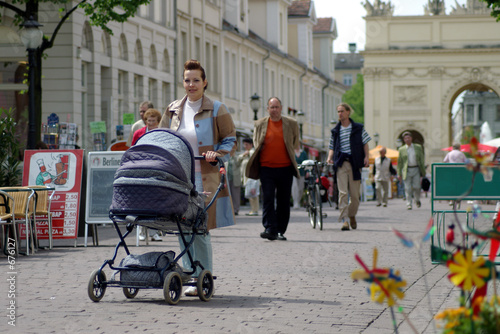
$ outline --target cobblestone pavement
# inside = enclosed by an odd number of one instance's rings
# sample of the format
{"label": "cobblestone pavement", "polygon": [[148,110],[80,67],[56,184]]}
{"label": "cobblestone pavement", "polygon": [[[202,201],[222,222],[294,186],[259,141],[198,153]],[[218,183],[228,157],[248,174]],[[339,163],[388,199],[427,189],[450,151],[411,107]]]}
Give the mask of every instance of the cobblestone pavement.
{"label": "cobblestone pavement", "polygon": [[[446,267],[431,264],[429,253],[429,242],[422,247],[423,265],[419,262],[418,249],[404,247],[389,229],[394,226],[410,237],[416,239],[420,238],[431,215],[430,198],[423,198],[422,208],[407,211],[403,199],[391,199],[387,208],[376,207],[374,202],[362,202],[357,218],[358,230],[341,231],[337,211],[327,206],[324,230],[312,229],[304,210],[292,210],[292,216],[286,236],[289,241],[267,241],[258,236],[262,230],[261,217],[247,217],[248,207],[242,207],[236,226],[212,230],[214,260],[215,296],[207,303],[196,298],[183,296],[178,305],[172,306],[163,301],[163,290],[141,290],[135,299],[126,299],[120,288],[108,288],[103,299],[97,303],[91,301],[87,294],[87,286],[91,272],[100,267],[104,260],[112,257],[118,238],[111,224],[99,227],[99,246],[83,247],[83,238],[78,238],[78,247],[72,247],[72,241],[58,240],[53,250],[41,250],[32,256],[18,256],[15,263],[15,281],[7,281],[11,276],[7,257],[0,254],[0,304],[4,314],[0,323],[1,333],[287,333],[392,333],[393,329],[390,311],[386,306],[371,302],[364,282],[353,282],[350,277],[352,270],[360,268],[354,258],[356,252],[371,268],[373,248],[377,246],[379,253],[378,266],[398,269],[407,282],[405,299],[399,305],[419,333],[435,333],[431,315],[439,309],[457,305],[457,292],[448,281]],[[130,246],[132,254],[152,251],[178,250],[177,237],[166,236],[162,242],[141,243],[140,247]],[[400,333],[412,333],[409,323],[397,308],[395,314]],[[9,325],[10,303],[15,300],[15,327]],[[15,298],[7,297],[11,289],[15,289]],[[117,259],[125,257],[121,250]],[[426,284],[430,290],[430,306]],[[109,279],[111,272],[108,268],[106,273]]]}

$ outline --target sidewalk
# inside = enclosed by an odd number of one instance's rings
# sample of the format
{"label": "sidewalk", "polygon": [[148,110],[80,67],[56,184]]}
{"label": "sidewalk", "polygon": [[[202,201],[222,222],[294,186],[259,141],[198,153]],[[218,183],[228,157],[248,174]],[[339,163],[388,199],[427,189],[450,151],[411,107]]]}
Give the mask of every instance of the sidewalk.
{"label": "sidewalk", "polygon": [[[87,295],[87,285],[91,272],[100,267],[104,260],[112,257],[118,238],[111,224],[99,228],[99,247],[82,247],[84,238],[79,238],[76,249],[66,241],[67,246],[38,252],[33,256],[19,256],[15,263],[15,328],[8,324],[9,300],[5,297],[12,287],[7,281],[10,271],[5,255],[1,255],[0,304],[4,314],[0,323],[0,332],[7,333],[279,333],[389,333],[394,331],[388,307],[370,301],[366,282],[353,282],[350,277],[352,270],[360,268],[354,257],[355,252],[371,267],[374,246],[379,250],[378,266],[398,269],[407,282],[405,299],[399,303],[419,333],[435,333],[431,315],[448,306],[456,307],[458,292],[448,280],[446,267],[433,265],[430,261],[428,242],[422,248],[424,273],[430,289],[432,309],[429,310],[426,285],[416,248],[405,248],[389,229],[393,226],[413,239],[420,238],[431,215],[430,198],[422,198],[422,208],[408,211],[402,198],[390,200],[388,208],[376,207],[374,202],[361,203],[357,218],[358,230],[341,231],[337,211],[327,206],[323,231],[313,230],[309,222],[305,210],[293,210],[285,241],[268,241],[258,237],[262,230],[261,217],[247,217],[248,207],[242,207],[235,226],[211,231],[214,257],[215,295],[209,302],[202,302],[196,297],[183,297],[177,306],[170,306],[163,300],[163,290],[141,290],[135,299],[126,299],[120,288],[108,288],[103,299],[98,303],[92,302]],[[135,239],[127,238],[132,254],[153,251],[178,250],[177,237],[165,236],[163,241],[135,247]],[[413,333],[402,314],[395,309],[400,333]],[[121,251],[118,261],[125,256]],[[111,273],[108,269],[106,273],[109,279]]]}

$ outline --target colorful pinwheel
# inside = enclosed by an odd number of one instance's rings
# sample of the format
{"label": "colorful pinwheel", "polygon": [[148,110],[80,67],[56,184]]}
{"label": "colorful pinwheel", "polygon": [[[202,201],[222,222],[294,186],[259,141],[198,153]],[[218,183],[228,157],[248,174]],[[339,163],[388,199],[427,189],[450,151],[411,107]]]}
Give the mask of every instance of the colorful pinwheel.
{"label": "colorful pinwheel", "polygon": [[490,273],[490,269],[485,266],[486,262],[484,258],[479,257],[475,262],[472,257],[472,249],[466,249],[463,254],[459,249],[447,263],[450,273],[448,277],[455,286],[461,287],[462,290],[467,291],[471,291],[473,287],[481,288],[489,278]]}

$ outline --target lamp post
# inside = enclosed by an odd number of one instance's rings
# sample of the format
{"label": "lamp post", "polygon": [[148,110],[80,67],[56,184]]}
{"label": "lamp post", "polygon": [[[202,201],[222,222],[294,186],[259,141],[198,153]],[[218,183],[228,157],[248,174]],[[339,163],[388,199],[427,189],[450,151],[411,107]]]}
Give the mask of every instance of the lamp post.
{"label": "lamp post", "polygon": [[299,132],[300,138],[302,141],[303,135],[303,125],[305,114],[302,110],[301,110],[297,112],[297,120],[299,124]]}
{"label": "lamp post", "polygon": [[260,96],[255,93],[251,96],[250,101],[250,106],[254,113],[254,121],[258,120],[258,116],[257,116],[260,104]]}
{"label": "lamp post", "polygon": [[29,85],[28,96],[28,110],[29,114],[28,127],[28,137],[27,148],[31,149],[35,148],[36,142],[36,121],[35,98],[35,72],[37,64],[36,63],[36,49],[39,48],[43,40],[43,33],[38,27],[43,26],[31,17],[20,24],[23,28],[20,33],[20,37],[28,52],[28,65],[29,69],[28,76]]}
{"label": "lamp post", "polygon": [[374,137],[375,142],[376,146],[378,146],[379,138],[379,134],[377,133],[375,133],[373,137]]}

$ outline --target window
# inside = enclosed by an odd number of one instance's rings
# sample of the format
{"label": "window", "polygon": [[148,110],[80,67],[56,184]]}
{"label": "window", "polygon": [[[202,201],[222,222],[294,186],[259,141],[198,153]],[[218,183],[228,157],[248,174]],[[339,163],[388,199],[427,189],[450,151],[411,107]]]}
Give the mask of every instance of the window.
{"label": "window", "polygon": [[213,73],[212,79],[213,85],[213,90],[214,92],[218,92],[220,91],[219,78],[219,72],[218,53],[218,47],[214,45],[213,47],[213,51],[212,55],[213,59],[213,66],[212,64],[213,69],[211,73]]}
{"label": "window", "polygon": [[154,69],[157,69],[157,65],[158,63],[156,49],[153,43],[150,48],[149,63],[150,67]]}
{"label": "window", "polygon": [[283,45],[283,39],[284,41],[283,34],[283,30],[284,32],[283,26],[284,28],[283,19],[283,13],[280,12],[279,15],[279,44],[280,46]]}
{"label": "window", "polygon": [[211,63],[211,48],[210,43],[207,42],[205,46],[205,64],[207,65],[205,69],[207,78],[210,78],[210,81],[212,76]]}
{"label": "window", "polygon": [[157,93],[157,81],[153,79],[149,79],[148,82],[148,100],[153,102],[154,105],[157,105],[158,94]]}
{"label": "window", "polygon": [[249,61],[249,90],[250,88],[249,94],[252,95],[256,92],[254,86],[254,79],[253,66],[253,62],[251,61]]}
{"label": "window", "polygon": [[465,122],[467,124],[473,124],[474,122],[474,105],[468,104],[470,105],[466,105],[466,109]]}
{"label": "window", "polygon": [[120,39],[118,47],[118,57],[123,60],[128,60],[127,42],[124,34],[123,33],[120,37]]}
{"label": "window", "polygon": [[200,60],[201,52],[201,41],[199,37],[195,37],[195,46],[194,44],[195,50],[194,55],[194,59],[199,60]]}
{"label": "window", "polygon": [[237,78],[237,72],[238,72],[237,68],[236,55],[234,54],[231,55],[232,65],[231,63],[232,71],[231,86],[230,86],[232,90],[231,95],[235,100],[237,97],[237,85],[238,87]]}
{"label": "window", "polygon": [[230,84],[231,86],[230,79],[230,75],[233,70],[230,66],[231,66],[229,56],[229,52],[227,51],[225,51],[224,57],[225,57],[224,61],[227,67],[225,82],[225,95],[226,97],[230,97]]}
{"label": "window", "polygon": [[148,10],[147,5],[141,5],[138,10],[138,15],[141,17],[147,18],[148,14]]}
{"label": "window", "polygon": [[246,62],[245,58],[242,58],[241,63],[241,76],[239,76],[243,79],[240,81],[242,86],[241,89],[241,101],[246,101],[247,99],[247,83]]}
{"label": "window", "polygon": [[496,105],[496,121],[500,121],[500,105]]}
{"label": "window", "polygon": [[346,86],[352,86],[352,74],[344,74],[343,77],[343,84]]}
{"label": "window", "polygon": [[483,111],[482,104],[479,104],[478,107],[478,121],[483,121]]}
{"label": "window", "polygon": [[184,63],[184,62],[188,60],[188,55],[187,57],[188,52],[187,47],[188,49],[187,40],[187,33],[183,31],[181,33],[181,41],[180,49],[181,47],[180,54],[181,55],[179,67],[182,68]]}
{"label": "window", "polygon": [[143,77],[138,75],[134,75],[133,95],[134,101],[134,111],[138,111],[143,98]]}
{"label": "window", "polygon": [[169,54],[167,49],[164,50],[163,59],[163,63],[162,70],[167,73],[170,73],[170,59]]}
{"label": "window", "polygon": [[127,111],[123,110],[125,109],[125,103],[124,99],[127,95],[126,82],[127,82],[126,77],[126,73],[122,71],[118,71],[118,113],[119,113],[118,117],[119,123],[124,121],[123,120],[123,114]]}
{"label": "window", "polygon": [[139,39],[136,42],[136,46],[134,52],[135,59],[134,59],[136,64],[144,65],[142,45]]}
{"label": "window", "polygon": [[154,0],[154,14],[153,12],[154,17],[154,21],[161,24],[164,23],[163,16],[162,14],[164,13],[163,7],[162,5],[163,1],[161,0]]}
{"label": "window", "polygon": [[170,83],[164,82],[162,84],[162,106],[160,110],[165,110],[169,104],[172,100],[170,93]]}

